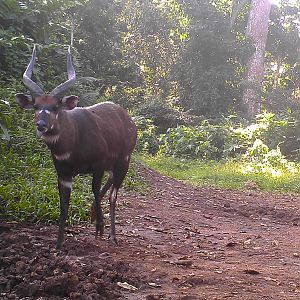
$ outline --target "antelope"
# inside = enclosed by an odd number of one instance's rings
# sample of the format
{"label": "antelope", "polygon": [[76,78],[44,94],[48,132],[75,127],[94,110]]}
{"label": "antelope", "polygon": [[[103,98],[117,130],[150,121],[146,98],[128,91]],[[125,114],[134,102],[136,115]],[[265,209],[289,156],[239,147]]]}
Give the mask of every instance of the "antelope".
{"label": "antelope", "polygon": [[[110,217],[110,230],[109,239],[112,243],[117,244],[115,225],[115,210],[118,191],[127,173],[131,156],[136,143],[137,135],[136,126],[126,111],[120,106],[111,102],[104,102],[88,107],[77,107],[78,97],[73,95],[63,97],[63,94],[73,86],[76,80],[76,75],[72,62],[70,46],[68,50],[67,59],[67,67],[68,79],[53,90],[50,94],[46,94],[31,78],[36,57],[36,47],[34,46],[31,59],[23,75],[23,83],[31,91],[31,96],[20,93],[16,94],[16,102],[24,109],[34,109],[37,134],[37,136],[43,139],[50,150],[57,175],[60,200],[60,210],[59,227],[56,248],[61,249],[63,243],[72,186],[73,177],[79,174],[92,174],[92,189],[94,196],[94,201],[92,205],[92,219],[96,219],[96,236],[103,236],[104,230],[104,219],[100,201],[109,189]],[[104,172],[108,172],[109,176],[105,184],[101,189],[101,184]]]}

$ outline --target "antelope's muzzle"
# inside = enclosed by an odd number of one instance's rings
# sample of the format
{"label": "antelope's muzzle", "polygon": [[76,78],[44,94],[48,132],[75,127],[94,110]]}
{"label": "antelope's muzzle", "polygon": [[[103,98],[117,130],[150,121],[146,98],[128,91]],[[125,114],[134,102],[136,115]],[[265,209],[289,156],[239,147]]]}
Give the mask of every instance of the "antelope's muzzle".
{"label": "antelope's muzzle", "polygon": [[46,122],[44,120],[40,120],[36,123],[37,129],[38,131],[42,133],[43,133],[45,132],[47,128],[46,127]]}

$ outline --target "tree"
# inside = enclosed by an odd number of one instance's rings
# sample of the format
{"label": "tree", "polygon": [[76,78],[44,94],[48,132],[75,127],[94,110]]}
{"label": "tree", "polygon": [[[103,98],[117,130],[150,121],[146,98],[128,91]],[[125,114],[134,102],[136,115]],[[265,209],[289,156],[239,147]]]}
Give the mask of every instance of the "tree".
{"label": "tree", "polygon": [[248,42],[244,39],[238,37],[238,35],[229,31],[230,21],[229,10],[230,6],[218,6],[220,1],[197,0],[191,2],[185,6],[188,15],[191,19],[190,31],[189,32],[190,38],[180,58],[173,71],[173,76],[178,83],[180,94],[179,101],[184,110],[196,115],[214,118],[218,116],[234,112],[238,110],[241,102],[241,96],[242,92],[240,83],[243,75],[243,65],[249,56],[248,52],[249,46]]}
{"label": "tree", "polygon": [[244,92],[243,101],[246,111],[246,115],[250,118],[252,118],[260,112],[261,106],[261,88],[264,76],[264,60],[266,44],[268,32],[268,24],[271,6],[270,0],[252,0],[251,4],[251,8],[247,26],[246,35],[253,41],[255,48],[254,54],[250,57],[247,67],[246,79],[248,82],[248,86]]}
{"label": "tree", "polygon": [[300,109],[299,101],[300,97],[299,89],[300,83],[299,81],[300,77],[299,69],[300,59],[300,39],[298,26],[300,10],[300,3],[293,3],[285,0],[280,2],[280,6],[274,6],[271,11],[269,26],[269,32],[266,49],[265,72],[265,79],[264,86],[266,102],[266,107],[274,112],[284,113],[289,108],[295,111]]}

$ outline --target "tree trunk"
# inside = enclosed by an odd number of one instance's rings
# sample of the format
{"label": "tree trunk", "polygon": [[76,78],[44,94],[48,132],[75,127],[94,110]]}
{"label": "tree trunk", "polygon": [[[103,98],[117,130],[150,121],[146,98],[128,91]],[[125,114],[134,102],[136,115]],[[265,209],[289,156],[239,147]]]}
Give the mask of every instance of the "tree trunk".
{"label": "tree trunk", "polygon": [[268,23],[270,12],[271,4],[269,0],[252,0],[251,5],[251,9],[249,18],[247,26],[246,34],[253,42],[255,47],[255,51],[250,58],[247,66],[247,70],[246,79],[249,85],[244,93],[243,100],[246,110],[247,117],[253,118],[260,112],[261,108],[261,90],[264,74],[264,57],[267,38],[268,32]]}

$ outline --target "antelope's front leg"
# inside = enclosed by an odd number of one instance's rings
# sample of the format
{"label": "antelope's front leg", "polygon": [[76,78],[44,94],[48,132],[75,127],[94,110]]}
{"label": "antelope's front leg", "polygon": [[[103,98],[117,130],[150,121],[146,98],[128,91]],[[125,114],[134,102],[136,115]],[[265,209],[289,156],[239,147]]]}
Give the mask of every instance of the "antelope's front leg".
{"label": "antelope's front leg", "polygon": [[72,187],[72,178],[73,177],[70,176],[66,177],[59,177],[58,180],[58,184],[60,200],[60,211],[59,228],[58,237],[56,247],[56,249],[61,249],[62,244],[64,239],[64,233],[66,224],[66,220],[68,216],[69,203]]}

